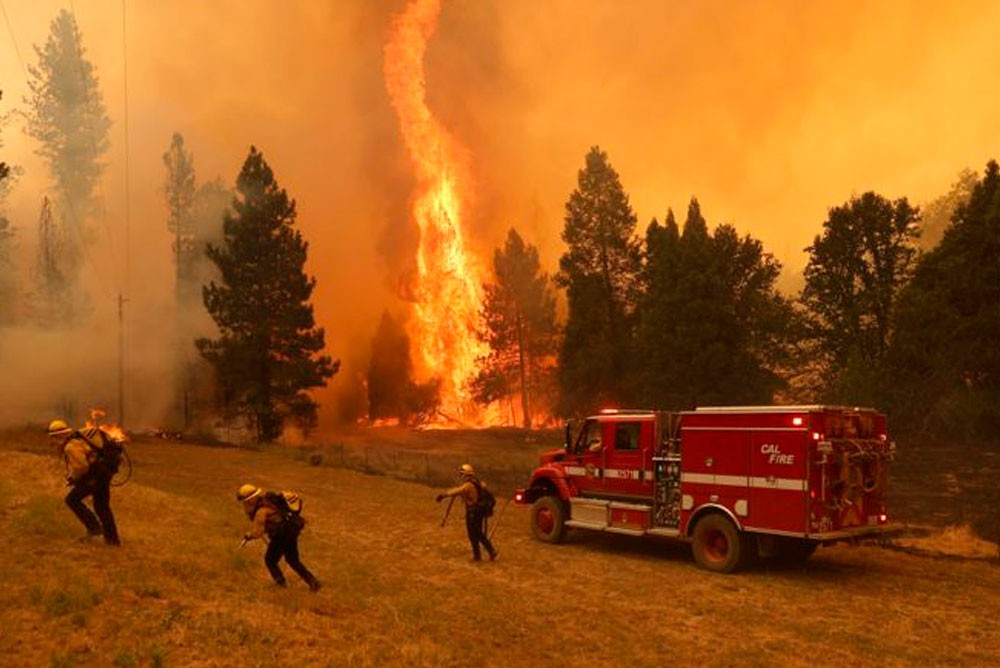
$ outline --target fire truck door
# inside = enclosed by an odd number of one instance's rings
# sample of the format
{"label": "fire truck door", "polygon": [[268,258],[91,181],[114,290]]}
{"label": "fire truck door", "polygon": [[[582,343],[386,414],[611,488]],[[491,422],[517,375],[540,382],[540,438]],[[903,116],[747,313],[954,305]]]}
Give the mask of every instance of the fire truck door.
{"label": "fire truck door", "polygon": [[580,493],[584,496],[602,493],[604,486],[603,476],[608,449],[605,434],[607,425],[597,420],[587,420],[581,429],[566,462],[566,469]]}
{"label": "fire truck door", "polygon": [[604,490],[609,494],[625,496],[640,496],[650,499],[652,492],[652,473],[645,468],[651,468],[651,454],[653,435],[653,423],[649,421],[614,421],[605,433],[609,441],[605,463],[604,482]]}

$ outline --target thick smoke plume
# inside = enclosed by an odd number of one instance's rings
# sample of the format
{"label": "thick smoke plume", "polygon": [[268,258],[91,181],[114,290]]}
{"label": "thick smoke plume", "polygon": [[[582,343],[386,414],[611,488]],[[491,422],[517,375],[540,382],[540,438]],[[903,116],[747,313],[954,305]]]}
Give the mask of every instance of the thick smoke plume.
{"label": "thick smoke plume", "polygon": [[[917,11],[895,3],[708,2],[698,3],[499,0],[443,2],[437,31],[426,55],[427,105],[470,154],[476,206],[469,214],[469,248],[486,259],[512,225],[539,250],[544,268],[552,272],[560,252],[563,207],[590,146],[606,149],[639,217],[640,226],[697,196],[710,222],[728,222],[762,240],[794,276],[828,209],[865,190],[922,203],[945,192],[960,170],[999,155],[995,129],[1000,97],[988,92],[1000,59],[992,29],[1000,18],[1000,6],[944,2]],[[79,416],[99,402],[114,416],[118,399],[119,332],[123,334],[125,420],[131,428],[159,426],[175,418],[172,373],[176,350],[170,235],[166,228],[161,156],[177,131],[193,154],[200,182],[218,177],[231,186],[251,144],[258,146],[297,205],[300,228],[310,244],[307,270],[319,280],[313,302],[331,354],[345,363],[329,389],[321,393],[321,424],[330,425],[343,405],[355,405],[379,315],[406,312],[399,292],[413,270],[416,229],[408,211],[415,181],[382,77],[383,51],[391,21],[407,4],[401,0],[278,3],[261,0],[222,0],[191,7],[186,3],[123,3],[79,0],[72,5],[113,124],[85,286],[94,314],[85,326],[70,333],[21,327],[0,329],[0,422],[42,422],[72,403]],[[17,283],[28,293],[39,209],[49,180],[15,116],[0,129],[0,160],[22,170],[2,206],[16,233]],[[17,109],[26,93],[26,68],[64,1],[5,2],[8,25],[0,25],[0,114]]]}

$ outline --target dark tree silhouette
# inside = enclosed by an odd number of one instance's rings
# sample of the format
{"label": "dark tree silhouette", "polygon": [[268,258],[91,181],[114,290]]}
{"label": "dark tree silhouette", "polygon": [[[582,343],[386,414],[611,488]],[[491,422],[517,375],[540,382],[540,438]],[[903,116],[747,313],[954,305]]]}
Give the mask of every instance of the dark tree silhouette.
{"label": "dark tree silhouette", "polygon": [[231,204],[235,213],[225,215],[223,244],[207,246],[208,257],[217,265],[222,283],[211,283],[203,289],[204,302],[222,334],[218,339],[199,338],[196,345],[217,372],[226,409],[247,419],[256,430],[257,441],[271,441],[278,437],[288,419],[305,431],[315,427],[317,405],[305,391],[322,386],[339,370],[339,362],[319,353],[324,349],[324,330],[315,326],[310,298],[316,282],[303,272],[308,246],[294,226],[296,216],[295,205],[278,185],[262,154],[252,146],[237,180],[237,195]]}
{"label": "dark tree silhouette", "polygon": [[808,249],[810,256],[805,272],[806,284],[800,297],[810,318],[811,334],[827,363],[827,398],[869,402],[888,346],[892,312],[899,290],[909,280],[917,253],[916,247],[918,211],[904,198],[892,202],[871,191],[830,210],[822,232]]}
{"label": "dark tree silhouette", "polygon": [[558,380],[560,391],[560,411],[563,415],[592,410],[604,404],[627,403],[631,397],[628,379],[628,367],[641,260],[640,242],[635,236],[636,218],[617,174],[603,151],[594,146],[586,157],[586,166],[578,173],[578,185],[568,199],[562,238],[569,247],[560,259],[556,283],[566,290],[568,311],[565,334],[559,354]]}

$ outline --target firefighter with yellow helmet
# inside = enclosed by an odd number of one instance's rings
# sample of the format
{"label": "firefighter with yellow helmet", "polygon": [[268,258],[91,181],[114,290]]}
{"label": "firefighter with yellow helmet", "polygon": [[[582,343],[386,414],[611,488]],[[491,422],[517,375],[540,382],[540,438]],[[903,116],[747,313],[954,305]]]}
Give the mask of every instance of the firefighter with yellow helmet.
{"label": "firefighter with yellow helmet", "polygon": [[264,559],[266,567],[277,585],[283,587],[287,586],[287,582],[278,562],[284,558],[289,567],[305,581],[312,592],[318,591],[321,585],[317,578],[302,564],[299,555],[298,538],[306,522],[299,514],[302,500],[288,492],[266,492],[253,484],[244,484],[237,490],[236,499],[241,502],[246,513],[252,524],[250,530],[244,534],[243,543],[266,537],[268,544]]}
{"label": "firefighter with yellow helmet", "polygon": [[[87,529],[87,538],[102,535],[108,545],[119,546],[120,542],[114,517],[110,505],[110,488],[114,471],[110,470],[99,461],[96,442],[100,435],[97,427],[90,427],[83,433],[73,429],[63,419],[55,419],[49,423],[48,434],[51,442],[59,447],[66,467],[66,480],[71,489],[65,498],[66,504]],[[82,501],[88,496],[92,497],[93,510],[87,507]]]}
{"label": "firefighter with yellow helmet", "polygon": [[462,464],[458,470],[459,484],[437,495],[436,499],[437,503],[447,497],[460,497],[465,505],[467,535],[471,545],[473,554],[473,561],[481,561],[481,544],[486,550],[491,562],[497,558],[498,552],[487,536],[486,527],[487,519],[480,507],[479,501],[485,484],[479,480],[471,464]]}

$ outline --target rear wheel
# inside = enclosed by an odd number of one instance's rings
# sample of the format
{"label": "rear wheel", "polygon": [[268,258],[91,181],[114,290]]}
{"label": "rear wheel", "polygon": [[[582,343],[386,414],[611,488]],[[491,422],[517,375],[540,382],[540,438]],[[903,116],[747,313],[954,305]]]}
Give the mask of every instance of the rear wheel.
{"label": "rear wheel", "polygon": [[692,540],[692,550],[695,561],[703,569],[719,573],[730,573],[742,568],[749,556],[748,542],[730,520],[719,514],[710,514],[699,520],[694,529]]}
{"label": "rear wheel", "polygon": [[531,509],[531,526],[534,537],[543,542],[550,543],[558,543],[562,541],[566,532],[565,521],[566,514],[564,505],[561,500],[553,496],[543,496],[535,501]]}

